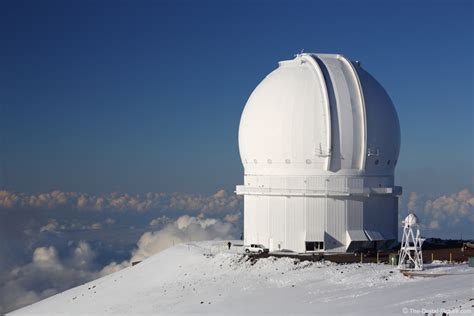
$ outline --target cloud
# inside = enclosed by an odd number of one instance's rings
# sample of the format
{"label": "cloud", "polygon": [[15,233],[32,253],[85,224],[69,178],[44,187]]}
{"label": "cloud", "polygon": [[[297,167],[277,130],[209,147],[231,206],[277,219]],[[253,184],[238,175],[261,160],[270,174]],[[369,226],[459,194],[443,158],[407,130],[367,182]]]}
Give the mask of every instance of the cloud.
{"label": "cloud", "polygon": [[0,191],[0,207],[5,208],[11,208],[17,205],[20,199],[20,197],[16,194],[12,192],[6,191]]}
{"label": "cloud", "polygon": [[440,228],[439,221],[437,220],[430,220],[428,226],[429,229],[431,229],[435,230]]}
{"label": "cloud", "polygon": [[121,270],[129,266],[130,266],[130,262],[126,260],[125,260],[120,263],[113,262],[102,268],[99,274],[101,275],[99,276],[104,276]]}
{"label": "cloud", "polygon": [[236,223],[241,220],[242,214],[243,213],[236,213],[234,214],[226,214],[224,218],[225,221],[232,223]]}
{"label": "cloud", "polygon": [[89,225],[85,225],[81,228],[83,229],[88,230],[97,230],[102,228],[102,224],[98,222],[94,222],[96,223],[93,223]]}
{"label": "cloud", "polygon": [[[131,262],[140,261],[154,254],[175,244],[192,241],[223,239],[235,239],[239,231],[234,223],[214,218],[208,218],[202,213],[198,216],[185,215],[173,220],[164,216],[153,219],[150,223],[149,228],[161,227],[161,229],[143,233],[139,238],[135,248],[131,250],[129,260],[115,262],[102,266],[97,263],[97,253],[91,247],[89,243],[81,241],[69,245],[73,246],[66,256],[61,257],[60,252],[55,246],[44,246],[35,248],[31,254],[30,261],[25,264],[13,267],[0,273],[0,314],[19,308],[83,283],[120,270],[131,265]],[[55,232],[62,227],[56,219],[51,219],[39,231],[44,232]],[[104,227],[100,222],[81,226],[90,229]]]}
{"label": "cloud", "polygon": [[[39,230],[40,233],[59,233],[60,231],[65,232],[75,230],[83,230],[87,231],[94,230],[98,230],[103,228],[103,224],[99,222],[81,223],[74,220],[67,222],[63,220],[63,224],[61,224],[55,219],[49,219],[47,224],[43,225]],[[116,221],[108,217],[104,222],[107,225],[112,225]]]}
{"label": "cloud", "polygon": [[[174,193],[170,194],[158,193],[151,193],[136,195],[114,193],[97,196],[81,193],[55,191],[50,193],[31,195],[0,191],[0,207],[4,214],[15,215],[15,207],[31,208],[28,212],[16,217],[22,226],[12,227],[10,217],[0,229],[0,237],[9,238],[20,227],[29,240],[44,237],[41,243],[24,243],[29,247],[19,247],[25,251],[27,260],[5,263],[10,257],[0,260],[0,314],[31,303],[85,282],[122,269],[129,266],[131,262],[142,260],[175,244],[192,241],[220,239],[224,240],[233,239],[241,235],[240,225],[242,217],[242,199],[219,189],[215,194],[208,196]],[[456,193],[432,197],[415,192],[409,193],[406,206],[418,214],[425,228],[440,234],[441,230],[453,232],[455,227],[469,223],[474,223],[474,196],[466,189]],[[89,208],[98,211],[135,211],[134,217],[146,217],[146,221],[140,229],[131,231],[129,236],[125,230],[128,226],[115,225],[115,217],[131,218],[130,214],[81,212]],[[94,242],[73,242],[69,251],[64,251],[63,246],[49,243],[55,240],[70,240],[66,232],[72,231],[71,238],[84,238],[85,234],[80,234],[77,230],[87,230],[88,239],[93,234],[106,233]],[[186,210],[188,214],[175,219],[165,216],[160,216],[152,219],[139,213],[153,209],[160,210]],[[121,255],[116,257],[104,257],[104,252],[110,245],[102,239],[107,235],[117,236],[115,229],[122,229],[121,239],[112,245],[121,251]],[[36,210],[46,208],[54,211],[47,214],[65,211],[69,207],[78,212],[69,221],[63,216],[45,220]],[[15,249],[9,246],[0,253],[2,257]],[[32,224],[28,224],[24,219],[36,217]],[[16,236],[14,240],[20,240],[21,236]],[[98,252],[102,257],[102,261],[98,259]],[[61,234],[51,234],[60,230]],[[127,224],[137,225],[136,221]],[[101,248],[92,249],[91,245]]]}
{"label": "cloud", "polygon": [[107,225],[112,225],[116,223],[116,220],[112,218],[108,218],[103,222]]}
{"label": "cloud", "polygon": [[160,230],[155,232],[147,232],[142,235],[137,243],[137,247],[132,254],[131,262],[140,261],[173,245],[184,242],[195,241],[221,239],[235,239],[237,235],[237,230],[235,226],[229,223],[213,218],[193,217],[186,215],[180,217],[175,221],[167,225]]}
{"label": "cloud", "polygon": [[40,233],[47,232],[51,233],[55,233],[58,229],[59,225],[56,219],[50,219],[47,224],[41,227],[40,229]]}
{"label": "cloud", "polygon": [[65,290],[71,287],[94,279],[112,270],[102,271],[96,267],[95,262],[96,255],[87,242],[81,241],[77,245],[68,256],[62,260],[61,259],[56,248],[51,246],[47,247],[39,247],[34,250],[32,255],[31,262],[21,266],[15,267],[0,277],[0,314],[10,311],[35,302]]}
{"label": "cloud", "polygon": [[418,193],[416,192],[411,192],[409,197],[409,201],[407,205],[409,213],[410,212],[416,212],[418,209],[418,203],[417,205],[418,199]]}
{"label": "cloud", "polygon": [[208,240],[222,240],[235,239],[238,234],[238,230],[234,224],[213,218],[206,218],[202,214],[196,217],[185,215],[178,218],[172,223],[169,218],[160,218],[152,220],[157,222],[161,225],[165,221],[169,223],[157,231],[149,232],[145,232],[139,239],[134,250],[132,251],[130,260],[119,263],[113,262],[102,269],[104,273],[114,272],[131,265],[134,262],[143,260],[165,249],[177,244],[185,242]]}
{"label": "cloud", "polygon": [[452,226],[463,221],[467,221],[474,224],[474,197],[467,188],[459,192],[449,195],[444,195],[434,199],[430,199],[425,202],[424,208],[424,212],[430,220],[430,227],[434,229],[440,228],[440,223],[445,223]]}
{"label": "cloud", "polygon": [[9,191],[0,191],[0,208],[9,209],[13,208],[44,209],[52,210],[56,209],[83,210],[102,211],[106,210],[119,211],[129,211],[144,212],[150,210],[175,210],[191,212],[196,211],[208,213],[213,212],[221,212],[241,208],[241,204],[242,198],[233,194],[229,195],[225,190],[220,190],[211,196],[207,196],[179,193],[169,193],[151,192],[143,194],[112,193],[100,195],[96,195],[78,192],[65,192],[57,191],[35,194],[17,193]]}
{"label": "cloud", "polygon": [[149,226],[155,227],[157,226],[161,226],[169,223],[173,221],[169,218],[165,216],[161,216],[161,217],[156,218],[152,220],[149,222]]}
{"label": "cloud", "polygon": [[410,193],[407,207],[409,211],[413,211],[422,218],[424,227],[433,230],[451,229],[457,225],[463,223],[474,223],[474,197],[468,189],[464,189],[459,192],[451,194],[428,198],[415,192]]}
{"label": "cloud", "polygon": [[[242,209],[242,198],[219,189],[216,193],[209,195],[152,192],[143,194],[111,193],[105,194],[96,194],[56,191],[34,194],[0,191],[0,212],[4,220],[0,222],[0,315],[10,310],[29,304],[87,281],[124,268],[130,265],[130,259],[144,258],[173,244],[186,241],[221,238],[226,239],[240,235],[241,228],[237,228],[238,215],[225,217],[226,214],[238,214]],[[79,242],[85,239],[89,242]]]}

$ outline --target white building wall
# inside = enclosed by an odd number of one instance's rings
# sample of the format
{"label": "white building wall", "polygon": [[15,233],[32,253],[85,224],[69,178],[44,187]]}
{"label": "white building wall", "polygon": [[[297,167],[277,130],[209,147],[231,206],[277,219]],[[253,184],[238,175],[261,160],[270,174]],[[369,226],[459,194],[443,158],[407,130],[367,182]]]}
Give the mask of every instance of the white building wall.
{"label": "white building wall", "polygon": [[258,243],[267,245],[270,237],[270,225],[269,218],[271,215],[269,209],[269,196],[258,196],[257,201],[258,223],[257,227],[258,231]]}
{"label": "white building wall", "polygon": [[343,199],[327,198],[327,216],[325,240],[325,249],[330,251],[337,252],[345,252],[346,248],[346,222],[346,200]]}
{"label": "white building wall", "polygon": [[364,227],[363,224],[364,224],[363,219],[363,202],[361,198],[357,199],[348,199],[346,203],[347,203],[347,230],[350,231],[362,231]]}
{"label": "white building wall", "polygon": [[[245,244],[257,243],[262,244],[274,251],[283,250],[290,250],[296,252],[305,252],[305,241],[324,241],[325,251],[330,252],[346,252],[351,242],[365,242],[397,239],[397,220],[398,198],[392,195],[374,195],[367,197],[361,196],[333,197],[278,196],[256,195],[246,195],[244,199],[244,234]],[[355,245],[356,249],[363,244]]]}
{"label": "white building wall", "polygon": [[[269,219],[270,227],[270,234],[269,247],[271,251],[276,251],[284,249],[286,237],[285,238],[286,231],[285,227],[286,223],[286,204],[285,200],[288,198],[281,196],[276,196],[269,199],[269,207],[271,215]],[[277,246],[280,245],[280,247]]]}
{"label": "white building wall", "polygon": [[306,224],[306,236],[305,241],[313,241],[324,242],[324,235],[326,223],[326,199],[317,197],[315,198],[305,198],[306,216],[307,219]]}
{"label": "white building wall", "polygon": [[257,208],[253,205],[256,201],[256,196],[245,196],[244,199],[244,240],[246,244],[256,243],[256,230],[255,228],[257,224],[256,211]]}
{"label": "white building wall", "polygon": [[379,232],[385,240],[398,239],[397,223],[398,213],[398,198],[391,196],[374,195],[369,198],[371,199],[366,199],[364,203],[364,211],[363,218],[364,224],[364,229],[370,232],[371,231]]}
{"label": "white building wall", "polygon": [[291,197],[286,199],[286,238],[285,247],[288,249],[293,249],[298,252],[305,252],[304,246],[306,225],[305,202],[306,198],[302,197]]}

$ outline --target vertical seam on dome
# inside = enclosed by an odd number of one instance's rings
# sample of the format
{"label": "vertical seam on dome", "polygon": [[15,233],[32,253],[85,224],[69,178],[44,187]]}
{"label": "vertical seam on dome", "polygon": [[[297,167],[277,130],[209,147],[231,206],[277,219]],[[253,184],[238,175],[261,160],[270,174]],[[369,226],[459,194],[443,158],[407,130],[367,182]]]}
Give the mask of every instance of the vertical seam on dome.
{"label": "vertical seam on dome", "polygon": [[[303,58],[309,62],[313,67],[317,75],[320,79],[320,81],[323,86],[322,88],[325,105],[326,119],[326,143],[327,141],[326,148],[327,152],[329,153],[331,152],[332,135],[331,134],[331,116],[329,98],[327,86],[325,78],[323,73],[318,63],[313,55],[305,55],[301,58]],[[330,154],[326,157],[325,170],[328,171],[330,170],[331,160],[331,156]]]}
{"label": "vertical seam on dome", "polygon": [[[331,144],[329,144],[330,150],[331,160],[328,171],[336,172],[333,164],[335,161],[333,158],[334,153],[338,153],[341,155],[340,129],[339,114],[339,105],[334,89],[334,83],[330,73],[328,67],[322,58],[317,55],[312,56],[316,61],[322,72],[325,80],[326,87],[328,94],[329,110],[331,114],[330,118],[331,120]],[[338,147],[337,149],[335,145],[337,143]],[[341,166],[338,167],[341,169]],[[337,142],[335,141],[337,138]]]}
{"label": "vertical seam on dome", "polygon": [[340,60],[344,62],[348,66],[352,73],[355,81],[357,84],[360,100],[360,102],[362,109],[363,130],[363,149],[361,152],[361,164],[359,167],[360,171],[364,171],[366,163],[367,145],[367,120],[366,113],[365,100],[363,92],[361,83],[357,72],[352,64],[348,59],[341,55],[339,55]]}

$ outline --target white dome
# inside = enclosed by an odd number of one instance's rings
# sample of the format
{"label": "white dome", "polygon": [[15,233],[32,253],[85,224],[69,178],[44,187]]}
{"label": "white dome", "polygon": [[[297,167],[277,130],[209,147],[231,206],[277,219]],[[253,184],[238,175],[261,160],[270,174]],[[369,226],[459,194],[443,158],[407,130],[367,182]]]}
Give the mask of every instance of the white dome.
{"label": "white dome", "polygon": [[411,213],[405,218],[404,223],[405,225],[412,226],[419,224],[419,222],[418,218],[415,214]]}
{"label": "white dome", "polygon": [[301,54],[292,60],[284,61],[258,85],[249,98],[242,115],[239,130],[239,145],[241,157],[247,175],[321,175],[335,173],[349,175],[357,175],[370,174],[392,176],[398,156],[400,145],[400,130],[397,114],[389,97],[380,84],[356,63],[352,63],[341,55],[313,54]]}

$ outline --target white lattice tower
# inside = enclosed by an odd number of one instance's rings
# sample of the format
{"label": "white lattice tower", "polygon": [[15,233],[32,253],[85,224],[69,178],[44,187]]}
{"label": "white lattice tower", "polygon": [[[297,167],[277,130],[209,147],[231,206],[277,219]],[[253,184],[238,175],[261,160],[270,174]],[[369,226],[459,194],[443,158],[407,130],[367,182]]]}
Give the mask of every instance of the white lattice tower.
{"label": "white lattice tower", "polygon": [[403,238],[402,236],[401,248],[399,254],[399,261],[398,268],[402,270],[423,270],[422,244],[425,239],[421,238],[419,226],[418,219],[415,214],[410,213],[403,222],[404,223]]}

